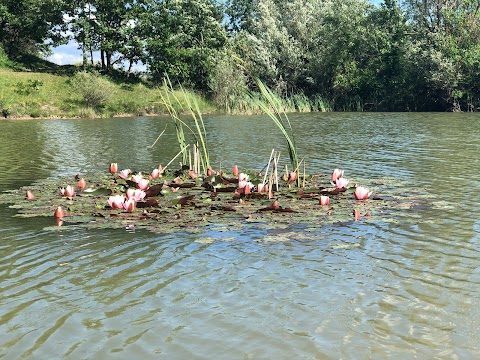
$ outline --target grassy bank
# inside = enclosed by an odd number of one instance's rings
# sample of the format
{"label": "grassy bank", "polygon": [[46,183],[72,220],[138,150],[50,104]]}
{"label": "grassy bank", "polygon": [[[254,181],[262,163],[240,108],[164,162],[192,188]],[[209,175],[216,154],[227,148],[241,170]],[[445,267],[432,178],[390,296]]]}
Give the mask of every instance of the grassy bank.
{"label": "grassy bank", "polygon": [[[152,86],[148,86],[141,82],[130,82],[114,81],[108,77],[99,75],[92,75],[80,72],[78,68],[72,67],[64,68],[54,65],[41,69],[29,69],[20,67],[0,67],[0,115],[4,118],[84,118],[107,117],[126,115],[147,115],[164,114],[168,112],[161,102],[161,88]],[[188,96],[195,96],[202,111],[206,113],[216,111],[206,100],[188,91]]]}
{"label": "grassy bank", "polygon": [[[0,53],[0,118],[90,118],[124,116],[138,116],[167,114],[169,109],[162,103],[165,93],[161,86],[155,86],[137,77],[132,78],[121,72],[106,75],[102,75],[94,71],[85,72],[79,67],[70,65],[60,66],[33,56],[24,59],[20,62],[13,62]],[[216,112],[247,115],[264,113],[264,108],[258,104],[263,99],[260,93],[250,92],[246,89],[238,94],[229,94],[226,99],[210,101],[190,91],[174,91],[175,95],[182,101],[185,94],[191,98],[195,97],[201,113],[212,113]],[[331,111],[333,105],[319,97],[311,99],[299,94],[286,98],[273,94],[276,109],[287,112]],[[184,101],[175,109],[179,112],[188,107]]]}

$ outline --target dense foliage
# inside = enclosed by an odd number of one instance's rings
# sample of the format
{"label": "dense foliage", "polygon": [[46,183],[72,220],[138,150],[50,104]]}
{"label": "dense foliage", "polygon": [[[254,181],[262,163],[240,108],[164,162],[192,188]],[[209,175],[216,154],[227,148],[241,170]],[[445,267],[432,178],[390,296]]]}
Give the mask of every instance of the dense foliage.
{"label": "dense foliage", "polygon": [[[256,90],[249,76],[259,77],[280,96],[306,100],[307,108],[315,109],[394,111],[454,110],[477,111],[480,107],[480,0],[385,0],[377,6],[366,0],[199,0],[47,0],[4,0],[0,5],[0,45],[11,59],[26,53],[45,53],[49,47],[73,39],[84,53],[84,68],[93,64],[93,51],[101,54],[101,69],[108,71],[121,64],[128,72],[136,62],[145,65],[152,81],[161,81],[166,74],[174,81],[211,95],[217,104],[229,110],[244,101],[246,90]],[[300,109],[298,100],[294,105]]]}

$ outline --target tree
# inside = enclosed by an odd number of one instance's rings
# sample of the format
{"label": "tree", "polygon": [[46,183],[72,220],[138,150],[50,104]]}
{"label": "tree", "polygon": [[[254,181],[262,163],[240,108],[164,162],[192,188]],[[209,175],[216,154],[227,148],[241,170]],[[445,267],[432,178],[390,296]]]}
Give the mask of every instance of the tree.
{"label": "tree", "polygon": [[88,2],[84,0],[80,0],[75,2],[69,15],[70,20],[67,27],[73,34],[74,39],[76,40],[83,52],[84,66],[87,66],[87,52],[90,52],[90,58],[93,66],[93,51],[100,51],[101,64],[103,69],[111,70],[114,65],[125,60],[129,62],[129,70],[133,63],[139,62],[142,55],[143,48],[141,39],[138,34],[136,27],[139,18],[145,10],[139,2],[133,2],[125,0],[92,0]]}
{"label": "tree", "polygon": [[148,6],[148,14],[139,22],[138,26],[145,40],[145,51],[142,60],[147,64],[153,78],[158,80],[167,75],[173,80],[201,90],[208,90],[208,82],[209,74],[213,67],[216,53],[223,48],[226,40],[226,33],[220,22],[224,16],[215,2],[208,0],[173,0],[159,1],[151,0]]}
{"label": "tree", "polygon": [[407,18],[396,0],[385,0],[380,7],[369,12],[366,20],[369,36],[365,57],[367,59],[364,69],[361,92],[363,100],[368,108],[374,110],[400,111],[413,106],[415,91],[412,87],[416,85],[416,80],[409,77],[406,54],[411,45],[407,34],[411,31],[407,23]]}
{"label": "tree", "polygon": [[256,21],[251,29],[239,32],[235,41],[237,53],[246,60],[253,73],[258,76],[270,87],[285,95],[295,93],[301,90],[308,76],[308,65],[315,25],[316,7],[321,1],[295,0],[291,1],[259,0],[254,3],[255,7],[254,13]]}
{"label": "tree", "polygon": [[319,24],[315,30],[312,51],[309,58],[310,62],[310,75],[312,79],[312,90],[330,99],[337,109],[351,109],[360,105],[365,94],[365,82],[368,78],[368,71],[372,53],[372,30],[366,19],[372,7],[367,1],[357,0],[333,0],[324,2],[318,11],[317,16]]}
{"label": "tree", "polygon": [[241,31],[244,31],[252,33],[254,30],[255,24],[258,20],[258,16],[256,15],[257,5],[257,0],[227,0],[226,5],[225,13],[227,20],[227,30],[234,33]]}
{"label": "tree", "polygon": [[476,0],[461,0],[453,1],[431,0],[405,0],[415,30],[412,57],[424,64],[423,74],[426,79],[426,89],[439,104],[441,109],[458,110],[466,109],[473,110],[480,105],[478,93],[479,87],[477,79],[480,72],[480,26],[480,2]]}
{"label": "tree", "polygon": [[0,43],[8,55],[14,57],[21,54],[30,53],[34,53],[47,50],[50,45],[58,43],[64,39],[61,36],[59,27],[63,22],[63,12],[66,6],[62,0],[3,0],[0,4]]}

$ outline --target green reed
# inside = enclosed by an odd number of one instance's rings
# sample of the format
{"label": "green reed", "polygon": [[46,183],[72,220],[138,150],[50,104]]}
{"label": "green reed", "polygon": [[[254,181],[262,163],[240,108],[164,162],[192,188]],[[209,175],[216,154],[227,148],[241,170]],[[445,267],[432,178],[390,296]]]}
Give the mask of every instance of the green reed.
{"label": "green reed", "polygon": [[[177,139],[182,155],[182,160],[183,164],[187,164],[189,157],[189,153],[188,149],[189,145],[184,129],[185,127],[193,137],[194,148],[198,148],[198,159],[202,167],[202,170],[206,173],[210,165],[209,155],[206,136],[207,135],[204,122],[197,99],[186,92],[184,88],[180,86],[180,98],[175,92],[168,76],[164,81],[162,92],[160,94],[162,103],[167,109],[175,124]],[[185,113],[189,114],[193,120],[193,124],[188,124],[186,121],[182,120],[180,115]]]}
{"label": "green reed", "polygon": [[281,131],[287,143],[288,151],[291,164],[293,170],[298,172],[299,163],[294,138],[293,129],[286,113],[282,106],[282,102],[279,96],[275,94],[258,78],[254,78],[259,89],[263,99],[257,100],[257,105],[262,109],[265,114],[269,116]]}

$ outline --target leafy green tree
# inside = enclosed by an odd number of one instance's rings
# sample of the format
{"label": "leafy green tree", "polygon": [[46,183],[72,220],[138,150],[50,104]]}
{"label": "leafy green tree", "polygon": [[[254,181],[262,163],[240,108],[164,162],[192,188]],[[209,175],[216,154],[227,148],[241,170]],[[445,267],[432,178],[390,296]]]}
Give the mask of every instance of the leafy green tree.
{"label": "leafy green tree", "polygon": [[49,46],[63,40],[59,30],[59,25],[63,24],[63,14],[66,4],[61,0],[2,0],[0,4],[0,43],[8,55],[13,57],[21,54],[30,53],[35,53],[48,50]]}
{"label": "leafy green tree", "polygon": [[415,91],[413,87],[417,81],[409,77],[406,55],[410,46],[410,41],[407,35],[410,31],[406,16],[396,0],[385,0],[380,7],[373,10],[367,15],[366,22],[367,31],[369,35],[363,55],[366,59],[362,76],[361,95],[367,109],[374,110],[387,110],[392,111],[407,109],[415,100]]}
{"label": "leafy green tree", "polygon": [[201,90],[208,90],[208,79],[214,65],[216,55],[224,46],[226,39],[226,33],[221,23],[223,15],[219,6],[215,2],[208,0],[173,0],[159,1],[151,0],[148,5],[148,14],[139,23],[145,42],[145,52],[142,59],[145,64],[147,64],[153,78],[158,80],[167,75],[173,80]]}
{"label": "leafy green tree", "polygon": [[131,52],[127,52],[127,50],[132,50],[131,44],[136,44],[132,47],[137,48],[135,35],[137,8],[135,4],[132,5],[131,1],[121,0],[95,0],[93,3],[96,9],[95,18],[95,39],[98,47],[101,53],[102,68],[110,69],[113,65],[126,59],[128,54],[131,61],[134,61],[136,55],[135,51]]}
{"label": "leafy green tree", "polygon": [[139,2],[134,2],[123,0],[90,0],[92,1],[76,0],[68,15],[70,20],[67,27],[73,34],[74,39],[76,40],[84,55],[84,66],[87,66],[87,52],[89,52],[92,65],[93,65],[93,51],[100,51],[101,64],[104,69],[111,70],[114,65],[125,61],[129,62],[129,70],[133,64],[140,61],[143,51],[142,40],[139,35],[137,29],[138,19],[145,10]]}
{"label": "leafy green tree", "polygon": [[88,66],[88,53],[90,56],[91,65],[93,65],[93,53],[94,49],[93,38],[94,14],[93,13],[92,4],[82,0],[75,0],[71,2],[71,7],[65,14],[66,21],[63,26],[64,30],[69,32],[72,34],[67,38],[73,38],[77,43],[82,53],[83,65],[84,69]]}
{"label": "leafy green tree", "polygon": [[480,3],[476,0],[462,0],[452,1],[430,0],[415,1],[409,0],[405,2],[410,13],[415,32],[411,58],[423,64],[422,73],[426,80],[425,85],[425,91],[437,105],[437,110],[473,110],[480,105],[478,94],[479,87],[477,79],[480,72],[480,66],[478,57],[480,53]]}
{"label": "leafy green tree", "polygon": [[258,21],[258,17],[256,13],[257,5],[257,0],[227,0],[226,4],[225,13],[227,21],[227,29],[231,32],[237,32],[244,31],[252,33],[255,27],[255,23]]}
{"label": "leafy green tree", "polygon": [[211,97],[214,102],[220,109],[224,109],[228,112],[233,112],[239,108],[239,103],[243,100],[248,89],[247,85],[248,81],[248,78],[243,69],[239,67],[235,57],[235,55],[231,49],[226,49],[223,53],[219,53],[215,58],[215,63],[209,78],[209,85],[211,92]]}
{"label": "leafy green tree", "polygon": [[337,109],[350,109],[361,103],[363,82],[366,78],[365,69],[370,62],[372,33],[366,21],[366,16],[372,8],[368,1],[356,0],[333,0],[322,3],[317,13],[319,25],[315,30],[313,37],[314,41],[309,55],[310,69],[310,76],[312,80],[312,91],[318,93],[331,100]]}
{"label": "leafy green tree", "polygon": [[253,73],[263,79],[268,86],[285,95],[295,93],[303,87],[308,75],[308,59],[312,44],[312,37],[314,33],[316,12],[314,10],[319,1],[295,0],[289,1],[262,0],[255,2],[256,21],[249,32],[243,31],[237,35],[238,39],[234,41],[237,53],[246,60]]}

